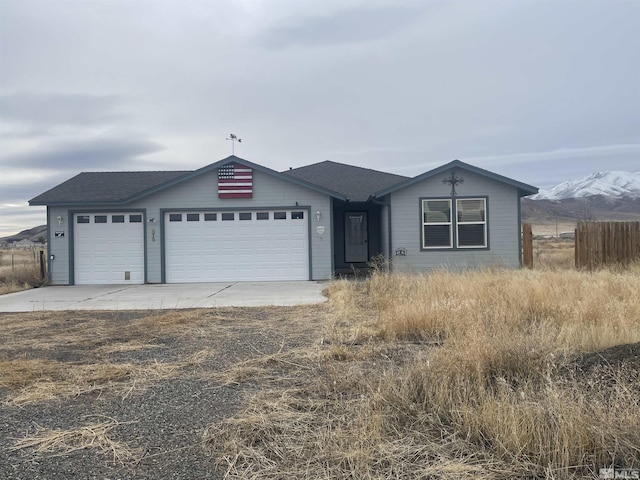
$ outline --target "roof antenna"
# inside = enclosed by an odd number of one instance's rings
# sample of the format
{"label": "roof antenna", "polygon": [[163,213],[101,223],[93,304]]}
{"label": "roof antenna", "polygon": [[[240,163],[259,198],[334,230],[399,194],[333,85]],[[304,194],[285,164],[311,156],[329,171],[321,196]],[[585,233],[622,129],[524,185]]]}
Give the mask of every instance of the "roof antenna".
{"label": "roof antenna", "polygon": [[235,142],[241,143],[242,141],[242,139],[237,137],[235,134],[231,133],[226,139],[227,140],[231,140],[232,142],[232,155],[235,155]]}

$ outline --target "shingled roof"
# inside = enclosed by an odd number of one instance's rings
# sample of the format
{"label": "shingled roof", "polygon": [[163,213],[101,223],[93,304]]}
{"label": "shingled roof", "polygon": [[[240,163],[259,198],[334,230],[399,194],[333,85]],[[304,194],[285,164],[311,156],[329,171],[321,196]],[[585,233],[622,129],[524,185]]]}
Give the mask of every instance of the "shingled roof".
{"label": "shingled roof", "polygon": [[285,171],[283,173],[341,194],[348,198],[352,202],[363,202],[368,200],[374,192],[387,188],[407,180],[408,177],[330,161],[324,161],[314,164]]}
{"label": "shingled roof", "polygon": [[186,171],[140,171],[138,172],[87,172],[81,173],[30,200],[30,205],[80,204],[113,203],[124,202],[141,193],[192,172]]}

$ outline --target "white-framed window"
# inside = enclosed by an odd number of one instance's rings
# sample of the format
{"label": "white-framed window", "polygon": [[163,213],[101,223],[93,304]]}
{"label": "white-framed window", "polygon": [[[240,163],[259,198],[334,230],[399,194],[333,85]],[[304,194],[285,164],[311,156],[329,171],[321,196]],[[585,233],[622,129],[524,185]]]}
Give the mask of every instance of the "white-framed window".
{"label": "white-framed window", "polygon": [[450,199],[431,199],[422,201],[422,248],[452,248],[453,244],[452,231],[452,203]]}
{"label": "white-framed window", "polygon": [[446,249],[487,248],[486,198],[472,198],[440,199],[422,199],[421,204],[422,228],[421,237],[422,249]]}
{"label": "white-framed window", "polygon": [[457,230],[456,241],[458,248],[482,248],[487,246],[486,211],[486,199],[481,198],[475,199],[456,199]]}

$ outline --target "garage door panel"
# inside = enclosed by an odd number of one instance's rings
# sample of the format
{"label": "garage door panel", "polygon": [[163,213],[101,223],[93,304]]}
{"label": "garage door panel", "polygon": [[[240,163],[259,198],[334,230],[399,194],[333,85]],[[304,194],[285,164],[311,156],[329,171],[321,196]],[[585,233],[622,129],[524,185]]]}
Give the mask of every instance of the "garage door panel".
{"label": "garage door panel", "polygon": [[[130,222],[130,214],[112,213],[93,213],[76,215],[74,219],[74,284],[139,284],[144,283],[144,230],[142,222]],[[124,217],[124,223],[114,222],[114,216],[119,218]],[[79,223],[78,216],[84,217],[89,223]],[[96,223],[96,217],[106,219],[106,223]]]}
{"label": "garage door panel", "polygon": [[[165,218],[165,267],[166,281],[170,283],[216,281],[287,280],[307,280],[309,276],[309,248],[308,219],[292,219],[291,210],[282,209],[277,212],[286,211],[286,220],[274,220],[274,211],[269,211],[269,220],[257,220],[257,212],[251,212],[251,220],[240,220],[240,212],[234,212],[234,220],[221,221],[222,213],[217,211],[217,221],[204,221],[205,216],[201,213],[198,221],[186,222],[169,222],[169,212]],[[181,212],[184,220],[189,211]]]}

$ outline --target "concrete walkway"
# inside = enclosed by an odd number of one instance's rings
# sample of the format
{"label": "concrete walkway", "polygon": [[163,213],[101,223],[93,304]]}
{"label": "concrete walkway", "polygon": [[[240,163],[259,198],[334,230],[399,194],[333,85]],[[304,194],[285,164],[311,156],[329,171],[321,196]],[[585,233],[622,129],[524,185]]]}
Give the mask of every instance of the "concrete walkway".
{"label": "concrete walkway", "polygon": [[4,295],[0,295],[0,312],[60,311],[65,310],[135,310],[203,308],[234,306],[289,306],[320,303],[326,300],[322,293],[328,282],[296,281],[294,282],[241,282],[219,283],[137,285],[67,286],[52,286],[28,290]]}

